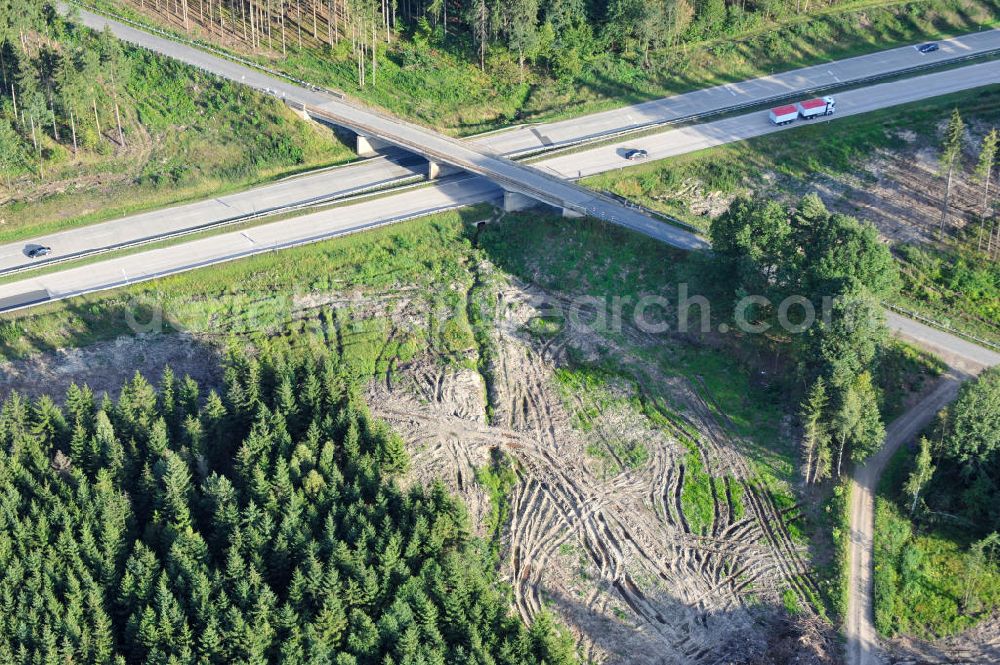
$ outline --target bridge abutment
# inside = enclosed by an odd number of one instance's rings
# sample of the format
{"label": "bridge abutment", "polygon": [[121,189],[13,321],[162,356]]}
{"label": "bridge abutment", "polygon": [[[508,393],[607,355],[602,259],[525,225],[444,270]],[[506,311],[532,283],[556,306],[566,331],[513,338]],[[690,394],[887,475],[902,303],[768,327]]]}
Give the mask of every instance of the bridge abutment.
{"label": "bridge abutment", "polygon": [[391,147],[391,144],[375,138],[365,136],[361,134],[356,134],[356,151],[359,157],[373,157],[379,154],[379,152],[387,148]]}

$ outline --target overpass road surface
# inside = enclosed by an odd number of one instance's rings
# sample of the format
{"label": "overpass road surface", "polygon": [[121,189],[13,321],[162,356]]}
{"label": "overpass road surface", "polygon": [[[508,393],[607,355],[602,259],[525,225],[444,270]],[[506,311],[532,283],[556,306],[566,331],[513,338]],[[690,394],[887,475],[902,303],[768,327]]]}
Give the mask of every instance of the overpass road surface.
{"label": "overpass road surface", "polygon": [[190,63],[221,76],[259,88],[277,91],[292,104],[315,116],[357,132],[369,139],[377,139],[426,157],[433,162],[453,166],[467,172],[488,177],[506,190],[562,209],[571,214],[593,216],[599,219],[639,227],[654,222],[643,213],[575,184],[506,158],[488,147],[453,138],[360,104],[275,78],[258,70],[165,38],[87,12],[81,14],[81,21],[97,30],[109,29],[119,37],[176,59]]}
{"label": "overpass road surface", "polygon": [[[316,240],[402,219],[407,219],[451,207],[498,199],[503,191],[483,178],[461,176],[407,191],[258,226],[243,232],[223,234],[170,247],[99,261],[83,268],[69,268],[0,285],[0,303],[11,309],[39,301],[39,292],[48,292],[53,300],[103,289],[244,256],[261,250]],[[842,96],[844,116],[926,96],[1000,82],[1000,60],[925,75],[914,79],[886,82]],[[775,131],[790,130],[796,125],[778,129],[768,122],[764,113],[754,113],[666,132],[640,139],[648,144],[654,157],[685,152]],[[545,159],[536,166],[549,171],[552,177],[574,177],[580,171],[594,173],[628,164],[616,154],[623,146],[603,146]],[[708,247],[705,241],[692,233],[640,215],[613,221],[658,240],[685,249]],[[88,233],[105,225],[98,225],[64,233]]]}
{"label": "overpass road surface", "polygon": [[[239,231],[193,240],[178,247],[155,249],[0,285],[0,309],[87,293],[348,233],[477,202],[497,199],[502,193],[490,179],[462,175],[435,185]],[[877,662],[876,642],[871,621],[871,555],[873,524],[871,493],[885,460],[927,417],[956,394],[958,378],[950,378],[932,394],[916,420],[891,424],[884,449],[856,474],[851,519],[849,610],[846,629],[848,660],[854,665]],[[856,95],[840,95],[840,116],[997,82],[998,69],[989,62],[939,76],[930,75],[906,82],[902,90],[887,82]],[[762,120],[762,114],[752,114],[662,134],[649,144],[657,158],[776,131]],[[889,312],[889,325],[896,333],[947,356],[952,366],[980,367],[998,362],[996,353]],[[540,165],[553,176],[574,177],[619,166],[621,144],[554,158]],[[666,243],[690,247],[704,244],[694,236],[644,217],[631,227]],[[479,168],[501,183],[509,176],[507,171],[498,172],[489,153],[464,153],[475,173]],[[557,123],[545,134],[535,130],[531,135],[544,145],[556,145],[553,136],[580,123],[575,121],[568,125]],[[236,70],[228,77],[275,91],[274,81],[246,81],[246,74]],[[308,90],[299,100],[301,104],[326,106]],[[271,203],[288,194],[279,187],[271,190]],[[517,141],[490,150],[519,151]],[[626,113],[622,127],[643,122]],[[404,140],[422,140],[420,127]],[[742,92],[730,86],[729,92],[734,98]],[[221,66],[216,58],[206,69]],[[654,105],[642,112],[658,113]],[[896,58],[910,55],[898,49]],[[298,92],[294,86],[280,93]],[[197,219],[200,211],[192,210],[192,219]],[[827,70],[832,77],[839,78],[833,70]],[[629,107],[638,115],[640,107]],[[512,174],[524,178],[522,170]]]}

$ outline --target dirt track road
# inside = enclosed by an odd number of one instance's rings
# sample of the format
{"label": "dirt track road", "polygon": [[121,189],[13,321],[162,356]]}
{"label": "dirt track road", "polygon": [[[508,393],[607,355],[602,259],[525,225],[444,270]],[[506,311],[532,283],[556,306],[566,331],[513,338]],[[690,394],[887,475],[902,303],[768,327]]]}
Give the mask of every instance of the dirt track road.
{"label": "dirt track road", "polygon": [[924,398],[887,427],[885,443],[879,452],[855,470],[851,484],[848,607],[844,630],[846,639],[847,665],[877,665],[885,662],[879,651],[873,619],[873,567],[874,495],[883,469],[902,444],[911,439],[931,422],[939,411],[956,398],[961,384],[987,367],[1000,365],[1000,353],[973,344],[950,333],[936,329],[887,311],[887,324],[894,334],[938,356],[948,364],[950,369]]}
{"label": "dirt track road", "polygon": [[899,447],[928,425],[939,411],[956,397],[961,383],[968,375],[952,370],[943,376],[932,391],[916,405],[888,426],[885,444],[881,450],[855,471],[850,496],[851,534],[849,549],[850,575],[848,609],[845,628],[847,637],[847,665],[873,665],[884,662],[878,654],[873,618],[872,558],[874,522],[874,494],[883,469]]}

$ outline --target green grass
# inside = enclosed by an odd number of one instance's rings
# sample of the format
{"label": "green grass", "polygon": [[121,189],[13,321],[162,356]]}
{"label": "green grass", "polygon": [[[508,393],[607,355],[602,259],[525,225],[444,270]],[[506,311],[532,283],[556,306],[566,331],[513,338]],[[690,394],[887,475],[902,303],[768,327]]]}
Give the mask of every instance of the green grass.
{"label": "green grass", "polygon": [[[186,273],[98,295],[42,306],[6,320],[0,327],[0,355],[8,360],[55,348],[81,346],[131,332],[128,320],[148,321],[156,307],[163,311],[165,329],[188,331],[218,337],[313,333],[337,348],[348,374],[360,380],[390,372],[394,363],[404,362],[427,350],[466,363],[477,348],[483,356],[481,331],[490,324],[487,308],[467,307],[466,300],[489,288],[506,271],[522,278],[533,273],[540,284],[574,293],[610,295],[622,285],[625,295],[659,292],[683,256],[627,232],[584,220],[569,223],[558,217],[526,214],[487,226],[479,236],[479,250],[472,246],[470,224],[494,214],[487,206],[442,214],[373,231]],[[661,413],[673,409],[657,387],[658,376],[687,376],[712,394],[712,402],[726,409],[717,416],[739,436],[761,470],[783,479],[792,472],[791,449],[778,435],[779,395],[752,388],[753,369],[719,349],[698,348],[679,341],[635,349],[635,358],[592,364],[577,363],[557,375],[568,389],[585,393],[595,409],[611,406],[661,414],[650,425],[685,432],[682,418],[669,421]],[[704,530],[712,521],[712,487],[722,496],[729,483],[735,514],[744,514],[741,488],[729,478],[712,478],[702,469],[700,460],[688,454],[684,501],[694,529]],[[441,307],[449,315],[406,330],[395,330],[378,307],[366,307],[364,297],[356,304],[336,307],[324,304],[337,293],[384,294],[399,291],[423,304],[422,312]],[[613,454],[627,467],[641,467],[649,453],[641,440],[617,445]],[[470,269],[477,251],[498,267],[498,275],[474,275]],[[779,496],[781,482],[761,481]],[[550,251],[557,245],[570,256]],[[646,409],[649,402],[659,403],[658,409]]]}
{"label": "green grass", "polygon": [[[573,365],[560,376],[569,394],[591,393],[590,384],[639,386],[635,408],[645,414],[653,425],[664,427],[690,444],[684,456],[685,478],[682,494],[683,511],[693,531],[703,532],[710,527],[714,515],[713,490],[721,499],[729,482],[736,514],[743,515],[742,488],[729,477],[716,478],[707,473],[690,437],[697,436],[679,414],[683,408],[673,403],[660,384],[662,377],[686,377],[702,396],[719,422],[738,438],[733,440],[750,459],[756,482],[767,490],[781,509],[793,505],[796,450],[792,441],[781,434],[780,424],[787,408],[785,387],[773,371],[763,374],[753,358],[741,356],[736,344],[716,346],[692,344],[682,337],[665,338],[654,344],[637,344],[610,330],[603,336],[620,348],[628,348],[628,355],[597,352],[595,357],[585,358],[570,353]],[[621,308],[626,321],[633,311],[627,304],[644,295],[660,295],[675,303],[677,281],[687,279],[686,255],[647,241],[644,237],[590,220],[570,220],[526,214],[506,216],[502,222],[487,225],[480,237],[480,247],[501,269],[554,291],[572,295],[585,294],[611,304],[616,296],[627,301]],[[529,328],[543,338],[561,331],[561,318],[547,318]],[[787,525],[797,540],[805,538],[796,519]],[[589,401],[595,413],[606,406],[599,400]],[[595,447],[591,454],[608,455]],[[589,419],[583,414],[581,428]]]}
{"label": "green grass", "polygon": [[[595,420],[603,414],[616,410],[634,410],[641,413],[634,386],[625,384],[622,379],[599,368],[584,365],[567,368],[557,368],[554,375],[555,382],[572,417],[573,426],[586,433],[593,433]],[[643,441],[632,438],[619,437],[610,432],[612,438],[593,442],[586,447],[587,454],[599,461],[605,476],[613,476],[627,469],[637,469],[645,465],[649,457],[649,452]]]}
{"label": "green grass", "polygon": [[[583,183],[596,190],[608,190],[708,232],[711,217],[691,212],[696,199],[710,192],[724,201],[739,195],[753,194],[791,203],[814,188],[825,176],[837,179],[870,177],[862,167],[882,150],[899,151],[909,156],[921,148],[939,149],[936,128],[957,107],[967,121],[987,125],[994,122],[1000,107],[1000,86],[992,86],[833,121],[827,125],[803,125],[778,134],[734,143],[588,178]],[[895,248],[903,279],[903,288],[893,303],[962,331],[1000,344],[1000,267],[975,251],[978,229],[974,224],[968,231],[933,247],[906,245]],[[832,201],[835,210],[863,216],[863,212],[849,200]],[[917,136],[913,144],[901,137],[904,132]]]}
{"label": "green grass", "polygon": [[[77,346],[129,333],[128,316],[145,321],[153,304],[163,308],[169,329],[189,330],[223,338],[233,335],[282,335],[305,344],[317,339],[336,348],[349,375],[361,380],[391,372],[393,365],[413,358],[429,349],[459,363],[485,354],[482,329],[492,324],[488,308],[469,306],[509,275],[570,295],[587,294],[598,298],[672,293],[673,284],[687,273],[686,256],[624,230],[588,220],[568,220],[531,211],[488,224],[474,238],[473,223],[496,215],[491,208],[481,206],[188,273],[95,296],[47,305],[8,319],[0,328],[0,355],[8,359],[58,347]],[[592,408],[629,408],[646,415],[652,428],[664,428],[682,442],[698,435],[662,381],[666,377],[686,377],[750,461],[754,484],[770,494],[781,510],[797,502],[791,488],[797,451],[781,429],[787,392],[772,368],[762,378],[759,359],[740,355],[737,345],[700,346],[683,337],[662,337],[649,344],[609,331],[604,339],[624,353],[595,352],[593,358],[571,353],[571,365],[556,376],[567,390],[588,394]],[[736,518],[746,513],[741,486],[731,477],[713,477],[692,447],[683,452],[686,467],[681,506],[692,530],[705,534],[714,517],[713,497],[729,493]],[[346,293],[394,295],[420,303],[424,312],[441,305],[449,315],[405,330],[394,329],[381,306],[366,306],[364,296],[353,304],[331,305],[329,301]],[[641,443],[615,452],[627,465],[644,463],[647,449]],[[816,529],[792,521],[788,526],[798,541]],[[559,334],[559,322],[545,321],[539,335]],[[497,272],[483,273],[472,266],[487,258]],[[483,483],[506,484],[485,475]],[[586,429],[587,417],[577,424]]]}
{"label": "green grass", "polygon": [[[509,521],[511,505],[510,494],[519,480],[511,458],[498,449],[492,449],[490,465],[476,470],[476,479],[486,490],[490,500],[490,508],[485,521],[484,528],[489,537],[490,550],[495,560],[498,560],[502,533]],[[572,546],[567,543],[562,544],[568,547],[572,553]],[[561,546],[560,551],[566,555]]]}
{"label": "green grass", "polygon": [[[762,13],[726,23],[726,34],[709,35],[687,32],[680,43],[653,54],[648,68],[638,53],[615,54],[596,42],[581,61],[579,73],[572,82],[557,80],[543,65],[529,70],[523,81],[515,55],[498,46],[491,49],[484,72],[479,71],[477,59],[464,36],[445,40],[434,34],[399,35],[392,45],[381,47],[377,85],[359,89],[356,68],[349,54],[349,38],[334,49],[315,45],[308,36],[301,51],[293,37],[286,57],[277,52],[251,56],[262,63],[308,81],[342,90],[390,110],[457,134],[469,134],[518,122],[562,118],[666,96],[721,83],[740,80],[929,39],[969,32],[994,25],[998,18],[997,6],[988,0],[927,0],[908,2],[885,0],[857,0],[817,7],[798,16],[782,11],[779,19],[765,19]],[[122,0],[100,0],[97,4],[148,23],[164,24],[163,19]]]}
{"label": "green grass", "polygon": [[902,268],[903,288],[897,300],[900,306],[994,343],[1000,345],[1000,263],[987,259],[975,249],[978,229],[972,227],[965,237],[958,239],[948,247],[935,247],[908,245],[900,246],[896,253]]}
{"label": "green grass", "polygon": [[692,442],[684,440],[688,449],[684,456],[684,480],[681,493],[681,503],[685,519],[692,532],[702,535],[709,535],[714,519],[714,504],[713,492],[715,481],[704,469],[699,452]]}
{"label": "green grass", "polygon": [[925,387],[928,381],[940,376],[947,368],[946,364],[938,358],[911,345],[897,340],[893,341],[881,348],[874,377],[878,389],[880,401],[880,410],[884,422],[889,423],[904,412],[906,407],[905,398],[909,395],[920,393]]}
{"label": "green grass", "polygon": [[[901,488],[911,470],[913,451],[904,446],[894,457],[882,478],[876,499],[874,600],[876,629],[885,637],[901,634],[913,635],[925,639],[934,639],[955,634],[974,625],[1000,606],[1000,567],[995,566],[978,575],[970,574],[969,535],[967,530],[939,525],[931,526],[913,520],[901,495]],[[970,593],[967,584],[975,582],[976,586]]]}
{"label": "green grass", "polygon": [[[336,319],[325,322],[330,339],[337,337],[358,373],[379,371],[378,353],[390,344],[405,357],[426,346],[461,359],[474,343],[462,302],[472,279],[465,264],[472,249],[465,224],[491,214],[489,207],[475,207],[333,240],[202,269],[101,294],[40,306],[19,315],[6,315],[0,330],[0,356],[9,359],[56,348],[82,346],[131,332],[129,320],[145,322],[159,309],[166,330],[182,330],[224,338],[230,335],[275,334],[288,328],[299,329],[307,322],[298,318],[300,309],[322,311],[324,298],[357,290],[361,293],[392,293],[397,286],[415,287],[413,297],[428,309],[441,306],[444,316],[431,318],[415,332],[400,331],[401,338],[387,338],[386,318],[375,312],[350,323]],[[365,312],[363,298],[358,311]]]}
{"label": "green grass", "polygon": [[797,594],[790,588],[786,588],[782,593],[782,604],[788,614],[792,616],[800,614],[802,610],[799,603]]}
{"label": "green grass", "polygon": [[843,619],[847,614],[849,591],[850,502],[851,502],[851,483],[847,478],[835,486],[824,507],[824,528],[831,536],[833,552],[828,564],[819,571],[824,599],[833,616]]}

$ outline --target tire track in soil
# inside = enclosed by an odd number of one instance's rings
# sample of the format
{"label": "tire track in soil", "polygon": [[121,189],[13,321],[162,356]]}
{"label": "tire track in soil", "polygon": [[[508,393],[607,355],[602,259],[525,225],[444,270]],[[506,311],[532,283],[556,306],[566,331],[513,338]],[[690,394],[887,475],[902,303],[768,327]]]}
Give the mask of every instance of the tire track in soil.
{"label": "tire track in soil", "polygon": [[[743,598],[752,584],[755,592],[774,590],[796,570],[780,541],[789,534],[770,534],[762,522],[776,513],[757,497],[755,488],[741,480],[745,496],[755,495],[747,515],[736,521],[729,492],[713,486],[714,518],[709,535],[691,534],[680,500],[685,474],[680,447],[673,438],[660,435],[645,466],[605,480],[593,476],[585,461],[583,436],[570,426],[570,416],[550,382],[553,367],[546,359],[563,352],[565,343],[551,338],[535,346],[518,335],[517,322],[498,316],[488,374],[494,381],[487,388],[492,409],[491,424],[455,409],[457,385],[443,374],[433,373],[421,380],[376,386],[371,404],[374,414],[388,421],[410,442],[421,446],[414,463],[447,467],[449,457],[474,474],[474,459],[486,459],[489,450],[498,446],[513,458],[520,479],[511,493],[511,512],[501,553],[505,572],[514,586],[516,612],[529,622],[541,608],[546,588],[564,594],[555,553],[568,539],[574,539],[587,564],[597,571],[598,583],[580,597],[593,622],[599,620],[623,626],[613,603],[622,602],[639,624],[620,644],[601,644],[598,636],[580,633],[581,650],[599,660],[616,655],[635,663],[660,662],[668,653],[694,664],[707,659],[732,636],[748,637],[754,625],[754,612]],[[698,454],[709,476],[718,479],[720,467],[733,467],[734,456],[726,433],[711,433],[699,438]],[[609,448],[619,433],[598,414],[592,419],[591,431]],[[496,299],[497,312],[516,311],[521,294],[504,291]],[[637,643],[648,649],[646,654],[633,648]],[[711,419],[705,426],[723,429]],[[434,445],[444,437],[448,445]]]}
{"label": "tire track in soil", "polygon": [[[780,555],[778,559],[781,563],[788,583],[804,605],[811,606],[812,598],[819,597],[819,588],[809,573],[809,569],[793,540],[784,519],[767,490],[761,490],[749,479],[754,476],[742,458],[737,458],[736,462],[742,472],[739,482],[743,487],[744,497],[749,500],[759,520],[764,535]],[[698,401],[696,405],[700,420],[707,426],[710,433],[709,439],[715,448],[734,445],[727,431],[719,423],[715,414],[720,413],[726,419],[732,431],[736,429],[712,396],[703,380],[697,379],[702,392],[693,391]],[[808,594],[805,589],[809,590],[813,595]]]}

